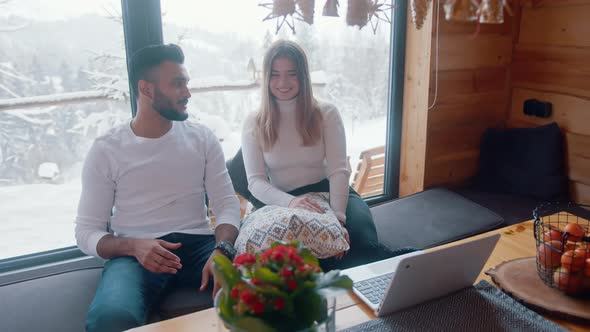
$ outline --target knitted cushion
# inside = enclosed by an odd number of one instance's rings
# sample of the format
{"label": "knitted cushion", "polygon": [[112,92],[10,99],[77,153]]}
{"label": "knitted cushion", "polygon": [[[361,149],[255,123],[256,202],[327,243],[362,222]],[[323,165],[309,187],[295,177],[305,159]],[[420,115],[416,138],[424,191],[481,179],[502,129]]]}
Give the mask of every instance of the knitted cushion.
{"label": "knitted cushion", "polygon": [[306,247],[317,257],[321,259],[331,257],[350,248],[346,241],[339,222],[329,205],[329,193],[310,193],[306,195],[316,202],[324,209],[325,213],[321,214],[302,209],[295,209],[276,206],[266,206],[248,215],[243,221],[235,246],[238,252],[260,253],[269,248],[275,241],[292,242],[297,241]]}

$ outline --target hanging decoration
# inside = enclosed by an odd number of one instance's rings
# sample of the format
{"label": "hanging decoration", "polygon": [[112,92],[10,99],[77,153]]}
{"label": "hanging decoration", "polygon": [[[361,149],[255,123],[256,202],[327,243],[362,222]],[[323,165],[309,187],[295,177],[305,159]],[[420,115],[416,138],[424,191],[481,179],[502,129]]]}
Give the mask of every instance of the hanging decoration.
{"label": "hanging decoration", "polygon": [[426,18],[428,9],[432,0],[411,0],[411,9],[412,19],[417,29],[421,29],[423,25]]}
{"label": "hanging decoration", "polygon": [[295,35],[295,29],[294,18],[306,22],[311,25],[313,23],[314,9],[314,4],[315,0],[273,0],[273,2],[267,3],[261,3],[258,5],[271,10],[271,13],[266,16],[262,21],[276,19],[276,33],[278,34],[284,23],[288,26]]}
{"label": "hanging decoration", "polygon": [[[507,0],[435,0],[443,3],[446,21],[475,22],[483,24],[502,24],[504,20],[504,7],[509,15],[513,15]],[[272,0],[272,2],[260,3],[259,5],[272,11],[262,20],[264,21],[276,19],[276,32],[277,34],[285,23],[295,35],[295,19],[306,22],[311,25],[314,23],[314,16],[315,0]],[[345,22],[350,26],[358,26],[360,30],[370,22],[374,34],[376,34],[379,22],[383,21],[391,24],[390,11],[397,6],[392,4],[393,0],[348,0],[348,9]],[[428,14],[428,10],[433,0],[409,0],[413,22],[417,29],[421,29]],[[323,16],[339,17],[338,10],[340,0],[326,0],[322,13]],[[476,35],[480,29],[478,24]]]}
{"label": "hanging decoration", "polygon": [[478,21],[478,14],[477,14],[479,5],[476,0],[446,0],[443,7],[445,12],[445,19],[448,21],[473,22]]}
{"label": "hanging decoration", "polygon": [[[271,11],[262,21],[272,20],[276,19],[276,35],[285,23],[295,35],[295,19],[306,22],[311,25],[314,23],[314,16],[315,0],[272,0],[272,2],[259,3],[259,5]],[[346,17],[346,23],[351,26],[357,26],[361,29],[370,22],[374,34],[376,34],[380,20],[391,24],[390,12],[397,6],[392,4],[393,0],[348,0],[348,9]],[[415,22],[421,21],[420,28],[426,15],[427,5],[433,0],[412,0],[413,3],[425,3],[413,9]],[[323,16],[339,17],[338,10],[339,4],[339,0],[326,0],[322,13]]]}
{"label": "hanging decoration", "polygon": [[504,0],[482,0],[479,10],[479,23],[496,24],[502,24],[504,21],[503,13],[504,11],[503,9],[506,4]]}
{"label": "hanging decoration", "polygon": [[326,16],[335,17],[339,17],[338,10],[339,3],[338,0],[327,0],[323,8],[322,16]]}
{"label": "hanging decoration", "polygon": [[301,15],[301,20],[309,24],[310,25],[312,25],[314,21],[314,12],[315,0],[297,0],[297,5],[299,9],[300,13],[297,13]]}
{"label": "hanging decoration", "polygon": [[500,24],[504,22],[503,8],[505,8],[509,15],[513,15],[512,11],[507,0],[445,0],[444,7],[446,21],[475,22],[486,24]]}
{"label": "hanging decoration", "polygon": [[360,28],[364,27],[368,23],[369,15],[368,16],[370,4],[369,0],[348,0],[348,9],[346,19],[346,23],[350,26],[358,26],[360,30]]}
{"label": "hanging decoration", "polygon": [[374,1],[369,11],[369,21],[372,27],[373,33],[376,34],[377,29],[379,21],[383,21],[391,24],[391,20],[388,14],[395,6],[388,2],[391,1],[378,2],[380,1]]}
{"label": "hanging decoration", "polygon": [[361,30],[369,21],[375,35],[376,33],[379,21],[391,22],[390,18],[388,14],[394,7],[391,3],[391,1],[369,0],[348,0],[348,8],[346,21],[349,26],[358,26]]}
{"label": "hanging decoration", "polygon": [[[263,21],[275,19],[276,17],[276,33],[278,33],[285,22],[291,29],[294,34],[295,32],[295,28],[293,19],[293,15],[296,11],[295,0],[273,0],[273,3],[262,3],[258,5],[266,8],[271,9],[271,13],[266,16]],[[287,19],[290,18],[290,21]]]}

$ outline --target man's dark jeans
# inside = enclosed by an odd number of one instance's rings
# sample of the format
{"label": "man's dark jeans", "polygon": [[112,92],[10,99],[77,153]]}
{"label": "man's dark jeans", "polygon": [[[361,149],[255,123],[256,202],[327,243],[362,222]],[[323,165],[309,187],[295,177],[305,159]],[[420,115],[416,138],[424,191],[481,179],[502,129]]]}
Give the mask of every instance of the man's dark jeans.
{"label": "man's dark jeans", "polygon": [[179,242],[183,245],[178,249],[172,252],[181,258],[182,269],[175,275],[169,274],[156,274],[148,271],[133,257],[120,257],[109,260],[105,264],[101,280],[88,312],[86,324],[86,330],[105,332],[125,330],[145,324],[150,311],[165,293],[176,286],[200,287],[202,270],[213,250],[215,243],[214,235],[197,235],[178,233],[172,233],[159,238],[165,241],[175,243]]}

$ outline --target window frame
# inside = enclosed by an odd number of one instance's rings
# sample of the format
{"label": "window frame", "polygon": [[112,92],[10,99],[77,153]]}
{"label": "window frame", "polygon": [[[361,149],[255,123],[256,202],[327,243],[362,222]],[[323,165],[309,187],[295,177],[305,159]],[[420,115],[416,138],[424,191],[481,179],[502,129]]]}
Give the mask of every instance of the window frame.
{"label": "window frame", "polygon": [[129,70],[129,66],[131,58],[134,52],[146,46],[159,44],[163,44],[163,33],[160,0],[121,0],[126,55],[126,59],[129,82],[130,101],[132,117],[135,117],[137,105],[135,96],[133,92],[132,79]]}
{"label": "window frame", "polygon": [[[389,70],[390,74],[388,88],[389,86],[385,150],[384,191],[382,195],[371,197],[365,199],[368,205],[372,206],[396,199],[399,195],[399,178],[401,147],[402,113],[405,59],[407,8],[406,1],[399,1],[394,11],[391,27],[391,36]],[[124,34],[127,68],[129,74],[129,62],[132,54],[137,50],[147,45],[163,43],[163,31],[162,26],[160,0],[121,0],[121,4]],[[29,254],[0,260],[0,279],[4,278],[11,273],[20,272],[24,270],[69,261],[75,261],[86,256],[75,246],[71,246],[47,251]],[[130,80],[129,80],[131,112],[133,118],[136,113],[136,102]],[[85,257],[92,261],[96,259]]]}
{"label": "window frame", "polygon": [[394,9],[393,22],[390,35],[389,90],[386,133],[385,152],[384,187],[384,192],[382,195],[366,198],[365,200],[369,206],[373,206],[386,202],[391,201],[399,197],[399,180],[401,156],[401,150],[403,103],[404,87],[405,62],[406,40],[407,10],[407,1],[399,1]]}
{"label": "window frame", "polygon": [[[129,74],[129,61],[133,53],[137,50],[145,46],[153,44],[161,44],[163,40],[161,15],[160,0],[121,0],[121,5],[124,35],[126,55],[127,69]],[[86,256],[76,245],[63,248],[59,248],[0,260],[0,276],[5,273],[40,266],[53,263],[75,259]],[[136,101],[131,88],[131,80],[129,80],[130,88],[130,94],[131,114],[133,118],[136,113]]]}

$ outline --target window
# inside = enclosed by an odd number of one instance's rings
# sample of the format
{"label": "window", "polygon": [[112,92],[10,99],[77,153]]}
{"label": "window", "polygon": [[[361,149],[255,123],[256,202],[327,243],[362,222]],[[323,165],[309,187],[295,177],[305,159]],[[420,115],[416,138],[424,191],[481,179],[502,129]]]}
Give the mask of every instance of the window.
{"label": "window", "polygon": [[339,17],[321,16],[324,1],[315,1],[315,23],[310,26],[300,21],[295,21],[296,35],[286,26],[276,35],[276,21],[261,21],[270,11],[259,5],[263,1],[153,0],[132,1],[106,0],[75,1],[71,0],[2,0],[0,6],[0,233],[4,236],[0,246],[0,272],[80,255],[74,246],[74,220],[79,199],[81,165],[94,138],[116,125],[129,121],[132,111],[127,77],[126,56],[145,45],[162,41],[181,44],[186,54],[186,66],[192,78],[191,121],[201,122],[212,128],[221,139],[226,158],[232,157],[239,148],[242,124],[246,114],[256,109],[259,101],[259,87],[255,87],[265,49],[277,38],[293,39],[301,45],[309,56],[315,95],[338,106],[345,124],[348,150],[354,174],[362,151],[385,145],[385,196],[376,199],[390,199],[397,195],[401,114],[406,4],[400,1],[394,12],[394,28],[381,21],[374,35],[369,24],[361,30],[346,25],[346,1],[340,1]]}
{"label": "window", "polygon": [[0,2],[0,225],[0,232],[3,236],[0,246],[0,259],[67,247],[75,245],[73,223],[79,198],[81,165],[94,138],[113,126],[130,118],[127,77],[120,0],[71,1],[15,0]]}
{"label": "window", "polygon": [[[314,25],[295,20],[295,35],[285,23],[276,35],[276,19],[263,21],[271,10],[258,4],[271,1],[253,1],[170,0],[161,2],[164,42],[180,44],[185,52],[186,58],[185,65],[192,78],[192,86],[219,86],[221,91],[224,84],[235,86],[236,82],[242,82],[245,87],[241,90],[200,93],[194,88],[189,108],[193,112],[192,120],[202,122],[212,128],[221,139],[226,158],[232,157],[239,148],[242,123],[247,113],[255,111],[259,105],[260,87],[250,85],[259,79],[264,51],[278,38],[294,40],[304,48],[308,57],[315,96],[337,106],[343,119],[347,137],[347,150],[353,171],[352,182],[362,151],[385,146],[386,134],[389,82],[390,36],[391,27],[388,23],[380,21],[374,34],[370,23],[361,30],[346,24],[347,1],[340,1],[339,17],[321,16],[325,1],[315,1]],[[383,176],[373,176],[372,182],[383,188]],[[377,152],[375,162],[383,164],[383,155]],[[368,196],[383,193],[378,189]],[[376,172],[383,174],[383,165]]]}

